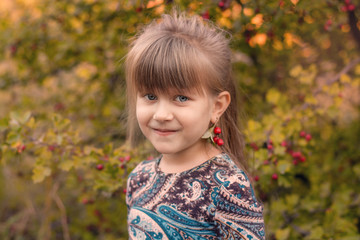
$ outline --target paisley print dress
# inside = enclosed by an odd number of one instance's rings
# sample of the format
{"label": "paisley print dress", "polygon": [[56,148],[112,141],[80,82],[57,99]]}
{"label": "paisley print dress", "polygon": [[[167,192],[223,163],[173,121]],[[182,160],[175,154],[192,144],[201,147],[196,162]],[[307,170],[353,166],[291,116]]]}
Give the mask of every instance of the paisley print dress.
{"label": "paisley print dress", "polygon": [[263,217],[263,207],[256,199],[250,181],[244,172],[236,166],[227,154],[223,153],[212,158],[198,166],[184,172],[168,174],[161,171],[158,167],[161,157],[140,163],[131,173],[128,177],[126,202],[128,209],[128,230],[130,239],[208,239],[265,239],[265,233]]}

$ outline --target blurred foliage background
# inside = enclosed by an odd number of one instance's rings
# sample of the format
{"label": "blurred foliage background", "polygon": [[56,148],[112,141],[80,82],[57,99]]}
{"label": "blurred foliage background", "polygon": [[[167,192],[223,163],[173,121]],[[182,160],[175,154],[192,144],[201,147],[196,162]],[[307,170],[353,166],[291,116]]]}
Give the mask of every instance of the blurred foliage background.
{"label": "blurred foliage background", "polygon": [[140,161],[152,157],[153,153],[148,143],[133,149],[126,144],[125,84],[123,64],[131,37],[144,25],[176,6],[190,14],[198,14],[224,28],[232,34],[232,42],[234,74],[239,88],[243,126],[247,139],[249,161],[257,196],[264,203],[267,239],[360,239],[360,131],[359,121],[360,49],[360,4],[354,0],[205,0],[201,1],[177,0],[1,0],[0,8],[0,239],[127,239],[126,208],[124,197],[127,173]]}

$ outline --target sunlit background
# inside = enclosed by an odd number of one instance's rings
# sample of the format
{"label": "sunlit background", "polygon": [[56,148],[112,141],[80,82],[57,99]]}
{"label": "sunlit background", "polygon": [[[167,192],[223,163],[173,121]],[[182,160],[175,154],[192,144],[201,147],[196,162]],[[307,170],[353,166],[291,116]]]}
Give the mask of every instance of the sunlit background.
{"label": "sunlit background", "polygon": [[257,197],[264,203],[267,239],[360,239],[360,140],[359,112],[360,94],[360,3],[354,0],[321,0],[315,1],[293,0],[166,0],[147,1],[133,0],[0,0],[0,11],[0,239],[127,239],[125,193],[127,175],[139,161],[156,156],[147,142],[135,149],[126,144],[126,129],[124,60],[131,38],[145,24],[176,7],[191,15],[198,14],[206,21],[211,20],[230,33],[233,53],[233,72],[239,91],[242,128],[246,138],[250,169]]}

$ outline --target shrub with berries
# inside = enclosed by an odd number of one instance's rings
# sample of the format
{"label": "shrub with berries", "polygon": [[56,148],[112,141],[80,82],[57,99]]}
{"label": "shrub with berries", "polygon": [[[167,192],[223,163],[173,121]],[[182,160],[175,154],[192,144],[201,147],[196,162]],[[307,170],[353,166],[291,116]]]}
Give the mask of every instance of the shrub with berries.
{"label": "shrub with berries", "polygon": [[[138,31],[138,26],[151,21],[172,8],[174,1],[129,1],[120,5],[118,0],[98,1],[55,1],[50,5],[44,0],[32,1],[16,1],[10,4],[0,4],[0,47],[2,51],[0,61],[0,159],[2,170],[0,174],[0,239],[127,239],[126,178],[141,160],[152,160],[156,155],[147,141],[133,149],[126,140],[124,72],[119,61],[127,52],[129,41]],[[254,195],[263,202],[267,239],[360,239],[360,232],[360,190],[359,113],[360,57],[359,2],[354,0],[332,1],[290,1],[228,0],[180,1],[175,2],[182,9],[201,16],[205,22],[212,21],[225,30],[231,40],[233,76],[239,89],[239,108],[249,117],[239,116],[244,121],[243,131],[249,168],[249,177],[255,189]],[[219,146],[223,145],[221,129],[215,127],[213,141]],[[222,66],[213,66],[221,70]]]}

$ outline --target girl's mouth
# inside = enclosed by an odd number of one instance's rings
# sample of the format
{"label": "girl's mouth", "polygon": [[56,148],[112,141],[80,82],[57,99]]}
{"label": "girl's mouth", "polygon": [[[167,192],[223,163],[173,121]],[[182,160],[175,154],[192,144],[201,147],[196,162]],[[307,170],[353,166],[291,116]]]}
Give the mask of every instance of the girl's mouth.
{"label": "girl's mouth", "polygon": [[156,132],[155,133],[161,136],[168,136],[177,132],[177,130],[163,129],[152,129]]}

